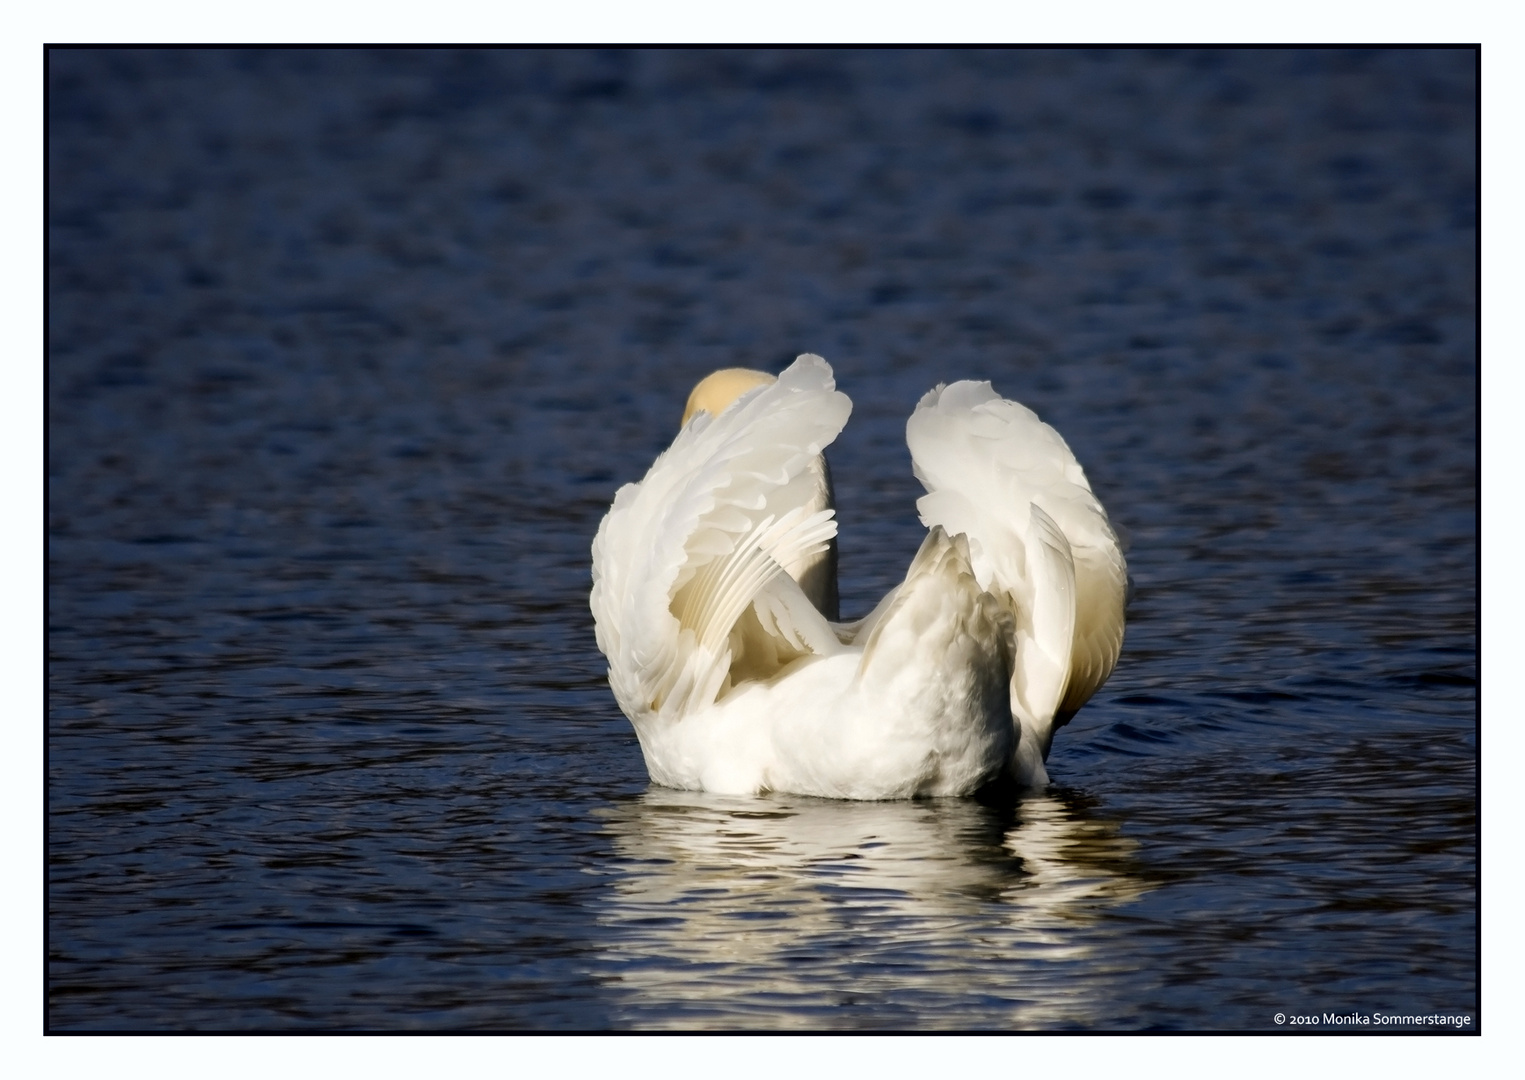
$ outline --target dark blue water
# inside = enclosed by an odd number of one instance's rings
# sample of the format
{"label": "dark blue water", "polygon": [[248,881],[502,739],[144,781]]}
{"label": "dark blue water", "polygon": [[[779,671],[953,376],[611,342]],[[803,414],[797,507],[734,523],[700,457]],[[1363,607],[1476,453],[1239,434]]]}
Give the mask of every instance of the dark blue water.
{"label": "dark blue water", "polygon": [[[48,55],[48,1023],[54,1030],[274,1028],[1275,1028],[1273,1015],[1477,1014],[1476,58],[1470,51],[701,53],[79,52]],[[804,350],[827,356],[856,411],[832,458],[840,504],[844,615],[859,616],[901,575],[920,538],[902,423],[921,393],[940,381],[985,377],[1059,427],[1130,542],[1136,593],[1116,674],[1054,743],[1051,792],[1008,805],[961,800],[884,804],[710,797],[649,787],[636,740],[605,685],[587,607],[590,541],[609,500],[667,444],[691,384],[715,366],[780,367]]]}

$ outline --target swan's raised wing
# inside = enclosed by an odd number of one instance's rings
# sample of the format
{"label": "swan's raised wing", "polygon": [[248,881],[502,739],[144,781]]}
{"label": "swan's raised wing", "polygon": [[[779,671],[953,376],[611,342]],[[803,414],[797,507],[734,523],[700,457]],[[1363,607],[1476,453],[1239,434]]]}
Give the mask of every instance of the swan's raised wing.
{"label": "swan's raised wing", "polygon": [[1045,757],[1055,717],[1063,721],[1098,689],[1114,667],[1123,638],[1126,570],[1117,537],[1075,457],[1058,433],[1021,404],[1000,398],[988,383],[962,382],[941,386],[925,395],[906,426],[915,472],[929,493],[918,501],[922,522],[969,536],[974,571],[982,587],[1010,596],[1017,624],[1017,654],[1012,686],[1014,712],[1033,726]]}
{"label": "swan's raised wing", "polygon": [[846,423],[852,404],[835,387],[831,369],[819,356],[801,355],[773,384],[748,392],[718,416],[697,415],[639,482],[621,487],[594,540],[592,606],[599,648],[609,660],[609,681],[622,708],[633,721],[655,714],[679,716],[710,704],[727,689],[732,676],[763,677],[802,654],[840,649],[829,625],[783,569],[824,549],[837,530],[833,510],[814,510],[808,502],[813,464]]}

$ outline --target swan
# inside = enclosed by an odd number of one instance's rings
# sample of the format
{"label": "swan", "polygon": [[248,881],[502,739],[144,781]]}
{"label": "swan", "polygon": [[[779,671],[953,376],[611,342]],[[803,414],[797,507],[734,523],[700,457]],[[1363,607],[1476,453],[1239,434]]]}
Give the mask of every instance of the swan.
{"label": "swan", "polygon": [[1116,534],[1066,442],[1030,410],[998,395],[986,381],[938,385],[922,398],[906,425],[915,474],[928,491],[916,504],[928,533],[901,582],[859,621],[837,622],[835,506],[823,451],[843,429],[852,408],[824,358],[804,353],[777,377],[744,369],[717,371],[694,387],[678,435],[640,482],[621,486],[593,541],[590,605],[613,696],[635,730],[651,780],[664,787],[728,794],[782,793],[861,800],[967,795],[1003,778],[1029,789],[1048,785],[1045,763],[1054,733],[1102,686],[1117,661],[1123,638],[1127,572]]}

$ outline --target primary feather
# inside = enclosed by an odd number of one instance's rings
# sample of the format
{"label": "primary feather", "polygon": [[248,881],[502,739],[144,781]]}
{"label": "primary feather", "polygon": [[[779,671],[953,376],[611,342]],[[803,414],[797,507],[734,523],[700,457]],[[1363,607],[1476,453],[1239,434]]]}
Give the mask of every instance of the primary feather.
{"label": "primary feather", "polygon": [[1052,733],[1101,686],[1116,662],[1122,639],[1126,572],[1115,534],[1068,447],[1052,428],[984,383],[959,382],[924,396],[906,427],[915,470],[929,493],[917,502],[928,535],[902,582],[864,620],[836,624],[836,522],[823,450],[845,426],[851,407],[824,359],[806,354],[775,379],[739,368],[717,373],[694,389],[680,434],[639,483],[621,487],[593,542],[592,612],[616,699],[636,730],[652,780],[667,786],[736,793],[775,790],[848,799],[968,794],[1005,773],[1026,785],[1042,785]]}

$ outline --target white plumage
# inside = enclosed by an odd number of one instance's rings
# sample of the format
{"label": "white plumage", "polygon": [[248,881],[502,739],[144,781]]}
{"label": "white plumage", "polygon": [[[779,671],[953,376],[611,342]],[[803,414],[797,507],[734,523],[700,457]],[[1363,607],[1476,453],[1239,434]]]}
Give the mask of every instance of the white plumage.
{"label": "white plumage", "polygon": [[719,372],[696,389],[683,430],[640,482],[621,487],[594,540],[591,605],[614,696],[636,730],[652,781],[668,787],[739,794],[771,790],[839,798],[882,799],[968,794],[1005,774],[1025,786],[1043,786],[1052,733],[1102,685],[1116,662],[1123,637],[1126,570],[1115,534],[1065,441],[1027,408],[999,397],[987,383],[960,382],[928,392],[906,425],[915,472],[929,492],[917,504],[929,533],[901,583],[865,619],[835,624],[835,518],[822,450],[840,434],[852,407],[823,358],[806,354],[774,380],[757,372]]}

